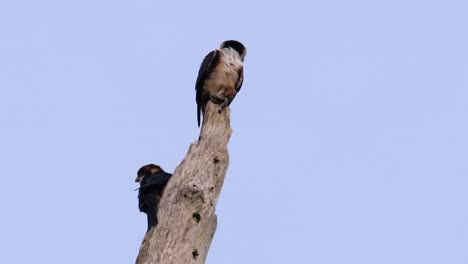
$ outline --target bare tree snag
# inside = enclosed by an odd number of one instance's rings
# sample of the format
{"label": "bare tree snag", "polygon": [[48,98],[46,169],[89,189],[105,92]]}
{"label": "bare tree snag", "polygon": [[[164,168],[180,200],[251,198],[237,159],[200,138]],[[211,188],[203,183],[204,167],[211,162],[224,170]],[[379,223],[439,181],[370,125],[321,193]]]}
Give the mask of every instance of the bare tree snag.
{"label": "bare tree snag", "polygon": [[219,105],[208,102],[205,110],[205,114],[199,140],[192,143],[183,161],[175,170],[171,179],[166,187],[159,204],[158,216],[159,224],[148,232],[143,240],[136,262],[138,264],[172,264],[205,263],[206,257],[217,226],[217,217],[215,213],[216,204],[222,187],[229,163],[229,157],[227,146],[231,134],[230,121],[230,110],[227,106],[222,112]]}

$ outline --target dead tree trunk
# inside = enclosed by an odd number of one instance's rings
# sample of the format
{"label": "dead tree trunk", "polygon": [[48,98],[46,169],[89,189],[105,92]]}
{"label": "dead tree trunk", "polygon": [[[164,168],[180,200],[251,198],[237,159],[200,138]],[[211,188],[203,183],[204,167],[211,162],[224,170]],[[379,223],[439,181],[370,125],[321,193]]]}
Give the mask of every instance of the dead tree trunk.
{"label": "dead tree trunk", "polygon": [[165,189],[159,205],[158,216],[159,222],[157,226],[147,233],[142,243],[136,262],[138,264],[170,264],[205,263],[206,257],[217,226],[217,217],[215,213],[215,209],[229,163],[229,157],[227,146],[231,134],[230,121],[230,109],[226,108],[221,112],[219,106],[209,102],[205,111],[205,116],[198,141],[192,143],[183,161],[175,170],[171,179]]}

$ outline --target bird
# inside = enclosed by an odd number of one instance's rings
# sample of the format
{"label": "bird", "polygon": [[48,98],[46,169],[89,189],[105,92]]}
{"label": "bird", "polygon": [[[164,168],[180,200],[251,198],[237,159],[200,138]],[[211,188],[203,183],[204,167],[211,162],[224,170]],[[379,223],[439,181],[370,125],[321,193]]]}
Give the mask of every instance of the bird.
{"label": "bird", "polygon": [[247,52],[245,47],[241,42],[234,40],[227,40],[222,43],[219,49],[214,50],[207,54],[201,64],[195,86],[196,93],[197,113],[197,119],[198,125],[200,128],[201,113],[204,114],[206,105],[210,100],[215,103],[221,105],[222,109],[230,105],[236,95],[240,90],[242,86],[244,78],[243,69],[243,62]]}
{"label": "bird", "polygon": [[139,202],[139,211],[147,214],[147,232],[149,232],[152,228],[158,224],[157,213],[158,209],[158,205],[163,193],[165,187],[172,175],[172,174],[165,172],[160,166],[153,164],[149,164],[142,167],[138,170],[137,175],[135,182],[140,183],[138,198]]}

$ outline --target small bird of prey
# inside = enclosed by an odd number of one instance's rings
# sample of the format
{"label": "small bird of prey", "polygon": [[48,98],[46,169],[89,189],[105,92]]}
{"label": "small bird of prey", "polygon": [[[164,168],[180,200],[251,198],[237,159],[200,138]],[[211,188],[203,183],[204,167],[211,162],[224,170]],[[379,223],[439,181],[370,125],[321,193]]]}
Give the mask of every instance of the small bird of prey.
{"label": "small bird of prey", "polygon": [[238,41],[234,40],[229,40],[222,43],[219,49],[212,51],[206,56],[201,64],[196,84],[197,120],[200,127],[201,112],[204,114],[206,104],[210,100],[217,104],[221,104],[222,108],[230,105],[234,98],[241,88],[243,83],[243,62],[246,55],[246,49],[244,45]]}
{"label": "small bird of prey", "polygon": [[147,214],[147,219],[148,225],[147,232],[149,232],[151,228],[157,225],[158,221],[157,217],[158,205],[165,187],[170,178],[172,174],[165,172],[160,166],[153,164],[149,164],[142,167],[138,170],[137,175],[135,182],[139,182],[140,184],[139,192],[138,196],[139,202],[139,210]]}

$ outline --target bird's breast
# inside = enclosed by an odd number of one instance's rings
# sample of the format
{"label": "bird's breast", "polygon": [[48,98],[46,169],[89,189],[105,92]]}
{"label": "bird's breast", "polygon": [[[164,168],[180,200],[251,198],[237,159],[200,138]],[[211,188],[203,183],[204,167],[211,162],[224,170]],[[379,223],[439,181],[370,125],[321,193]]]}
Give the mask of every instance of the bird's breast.
{"label": "bird's breast", "polygon": [[239,70],[242,66],[242,64],[240,64],[234,60],[227,59],[229,60],[222,60],[217,66],[211,75],[210,78],[214,83],[213,84],[217,85],[230,86],[234,87],[236,84],[240,76],[239,75]]}

